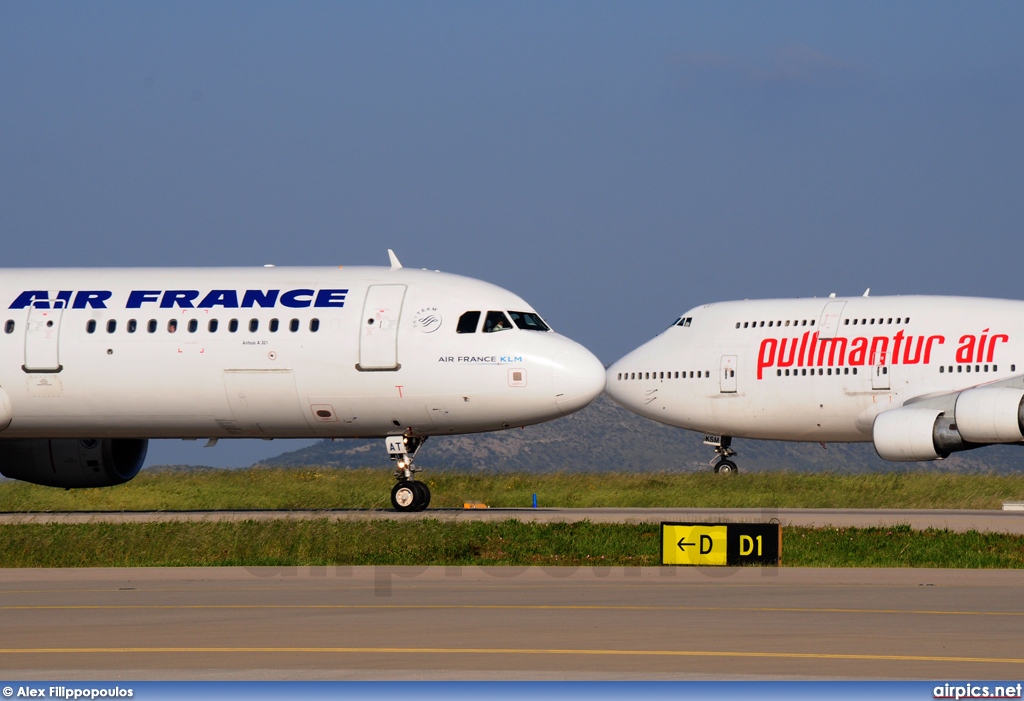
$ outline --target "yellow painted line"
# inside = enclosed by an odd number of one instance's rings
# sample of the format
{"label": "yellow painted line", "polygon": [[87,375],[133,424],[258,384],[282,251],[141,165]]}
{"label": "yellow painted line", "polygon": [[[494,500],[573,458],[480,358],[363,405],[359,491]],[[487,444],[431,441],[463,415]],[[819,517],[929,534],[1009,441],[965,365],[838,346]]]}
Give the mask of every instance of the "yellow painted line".
{"label": "yellow painted line", "polygon": [[386,647],[96,647],[92,648],[14,648],[0,649],[0,655],[37,654],[154,654],[181,653],[212,654],[249,654],[262,653],[283,654],[296,653],[319,654],[415,654],[464,655],[468,654],[489,655],[538,655],[660,657],[713,657],[818,660],[846,660],[916,662],[1024,664],[1024,659],[1016,658],[965,657],[951,656],[901,655],[736,651],[654,650],[574,649],[476,648],[408,648]]}
{"label": "yellow painted line", "polygon": [[717,613],[730,612],[753,613],[800,613],[815,614],[822,613],[891,615],[895,614],[914,615],[1024,617],[1024,612],[990,611],[961,611],[831,608],[767,607],[707,607],[659,606],[560,605],[492,605],[398,604],[176,604],[70,605],[12,605],[0,606],[0,611],[69,610],[305,610],[477,610],[548,611],[555,610],[653,612],[710,612]]}

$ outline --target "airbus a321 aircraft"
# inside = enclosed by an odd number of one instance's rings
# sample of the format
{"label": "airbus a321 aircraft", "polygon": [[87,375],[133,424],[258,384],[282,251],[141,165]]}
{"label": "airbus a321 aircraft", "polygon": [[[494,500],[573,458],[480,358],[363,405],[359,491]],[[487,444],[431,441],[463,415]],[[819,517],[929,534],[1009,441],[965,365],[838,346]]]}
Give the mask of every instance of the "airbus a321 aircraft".
{"label": "airbus a321 aircraft", "polygon": [[63,488],[110,486],[131,480],[142,467],[149,438],[297,438],[383,438],[396,467],[392,503],[398,511],[423,510],[431,498],[426,484],[415,479],[414,456],[428,436],[491,431],[538,423],[574,412],[592,401],[604,388],[606,374],[600,361],[580,345],[552,331],[525,300],[495,285],[451,274],[403,268],[391,250],[389,267],[209,269],[8,269],[0,277],[0,472],[10,478]]}
{"label": "airbus a321 aircraft", "polygon": [[869,297],[866,291],[863,297],[814,299],[738,301],[708,304],[690,310],[658,336],[620,359],[608,369],[607,392],[617,403],[641,415],[663,423],[705,433],[705,443],[715,446],[714,469],[720,473],[735,473],[731,438],[826,442],[872,442],[880,457],[894,461],[923,461],[944,458],[953,452],[994,444],[1020,444],[1024,436],[1024,302],[993,299],[922,296]]}

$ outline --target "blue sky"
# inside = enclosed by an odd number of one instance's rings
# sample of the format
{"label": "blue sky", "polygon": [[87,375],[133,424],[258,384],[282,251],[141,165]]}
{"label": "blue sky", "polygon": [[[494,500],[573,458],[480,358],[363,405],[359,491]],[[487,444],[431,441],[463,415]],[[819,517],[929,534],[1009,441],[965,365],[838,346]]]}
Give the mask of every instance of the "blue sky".
{"label": "blue sky", "polygon": [[[701,2],[25,3],[0,0],[0,237],[4,266],[384,264],[390,246],[407,266],[437,268],[487,279],[522,294],[556,327],[611,363],[696,304],[723,299],[786,296],[936,293],[1020,298],[1019,265],[1024,183],[1024,4],[1004,2]],[[233,465],[292,446],[259,444],[202,450],[189,444],[157,442],[151,459]]]}

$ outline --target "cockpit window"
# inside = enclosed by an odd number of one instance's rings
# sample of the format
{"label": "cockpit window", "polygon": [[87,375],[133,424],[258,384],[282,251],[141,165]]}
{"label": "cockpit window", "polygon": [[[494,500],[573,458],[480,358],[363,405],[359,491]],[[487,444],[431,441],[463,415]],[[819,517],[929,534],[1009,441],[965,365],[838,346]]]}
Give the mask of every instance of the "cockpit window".
{"label": "cockpit window", "polygon": [[529,312],[523,312],[509,311],[509,314],[517,327],[524,330],[543,331],[550,331],[550,329],[544,321],[537,314]]}
{"label": "cockpit window", "polygon": [[475,333],[477,328],[481,313],[480,311],[467,311],[459,319],[456,330],[456,333],[462,334],[471,333]]}
{"label": "cockpit window", "polygon": [[508,319],[502,311],[489,311],[485,318],[483,332],[488,333],[511,329],[512,327]]}
{"label": "cockpit window", "polygon": [[691,325],[692,317],[682,317],[673,325],[678,326],[688,327]]}

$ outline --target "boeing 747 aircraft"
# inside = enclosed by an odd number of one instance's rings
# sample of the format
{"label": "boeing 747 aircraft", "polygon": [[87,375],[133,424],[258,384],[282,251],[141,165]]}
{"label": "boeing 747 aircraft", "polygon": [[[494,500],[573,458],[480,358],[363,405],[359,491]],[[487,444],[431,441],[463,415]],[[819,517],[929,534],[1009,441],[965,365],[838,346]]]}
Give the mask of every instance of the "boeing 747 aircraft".
{"label": "boeing 747 aircraft", "polygon": [[607,392],[617,403],[647,418],[704,433],[706,443],[715,446],[714,470],[720,473],[735,473],[731,438],[826,442],[872,442],[880,457],[894,461],[927,461],[990,444],[1024,443],[1024,301],[955,297],[911,296],[870,297],[866,291],[863,297],[815,299],[738,301],[708,304],[689,310],[660,335],[625,356],[608,369]]}
{"label": "boeing 747 aircraft", "polygon": [[148,438],[292,438],[383,438],[396,467],[392,503],[400,511],[423,510],[430,501],[429,488],[415,478],[414,457],[427,437],[498,430],[543,422],[581,409],[602,392],[606,380],[602,363],[582,346],[552,331],[537,312],[520,297],[495,285],[451,274],[403,268],[390,250],[391,267],[215,269],[8,269],[0,274],[0,473],[14,479],[63,488],[110,486],[132,480],[143,464]]}

